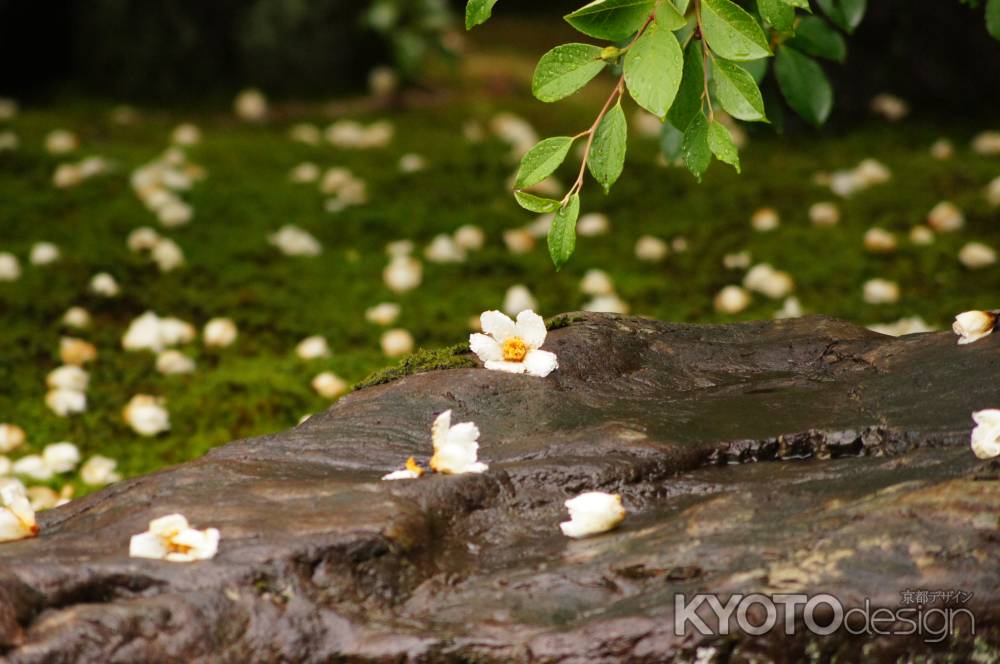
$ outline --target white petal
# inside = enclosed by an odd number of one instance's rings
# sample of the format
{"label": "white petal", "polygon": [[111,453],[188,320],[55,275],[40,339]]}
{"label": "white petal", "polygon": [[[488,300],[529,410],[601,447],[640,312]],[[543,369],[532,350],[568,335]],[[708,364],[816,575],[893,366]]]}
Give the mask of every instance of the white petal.
{"label": "white petal", "polygon": [[447,443],[448,433],[450,429],[451,417],[452,412],[450,409],[441,413],[435,420],[432,426],[432,441],[435,450]]}
{"label": "white petal", "polygon": [[417,479],[421,476],[412,470],[404,469],[389,473],[381,477],[382,480],[389,481],[411,479]]}
{"label": "white petal", "polygon": [[488,469],[488,465],[481,462],[477,462],[466,466],[463,470],[463,472],[468,473],[474,473],[479,474],[484,472]]}
{"label": "white petal", "polygon": [[470,422],[466,422],[452,426],[449,431],[447,437],[447,441],[449,445],[466,445],[475,444],[480,435],[480,431],[474,423]]}
{"label": "white petal", "polygon": [[482,362],[493,361],[500,361],[504,358],[502,348],[498,342],[491,337],[484,334],[475,333],[470,335],[470,348],[478,357]]}
{"label": "white petal", "polygon": [[547,334],[547,331],[544,320],[541,316],[529,309],[518,313],[516,326],[518,335],[524,340],[529,349],[538,349],[543,345]]}
{"label": "white petal", "polygon": [[547,351],[537,350],[531,350],[525,357],[523,364],[528,374],[534,376],[541,377],[545,377],[558,367],[558,361],[555,354]]}
{"label": "white petal", "polygon": [[517,330],[516,325],[512,319],[500,311],[492,310],[482,313],[480,318],[482,331],[491,336],[501,343],[507,339],[516,336]]}
{"label": "white petal", "polygon": [[167,548],[159,537],[148,532],[131,536],[129,552],[130,557],[161,559],[167,555]]}
{"label": "white petal", "polygon": [[493,361],[488,361],[484,363],[485,369],[517,374],[525,373],[526,369],[525,363],[521,362]]}
{"label": "white petal", "polygon": [[1000,427],[1000,409],[986,409],[972,414],[972,418],[978,425],[990,427]]}

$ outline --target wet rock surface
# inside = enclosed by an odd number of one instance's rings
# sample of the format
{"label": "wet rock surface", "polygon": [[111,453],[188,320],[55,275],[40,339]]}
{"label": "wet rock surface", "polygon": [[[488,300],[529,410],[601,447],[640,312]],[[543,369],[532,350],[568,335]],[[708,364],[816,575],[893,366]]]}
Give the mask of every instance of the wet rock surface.
{"label": "wet rock surface", "polygon": [[[9,662],[540,661],[544,662],[693,661],[699,646],[706,661],[891,661],[913,652],[957,662],[998,653],[1000,618],[1000,464],[976,460],[968,447],[972,411],[1000,405],[1000,336],[962,347],[949,332],[893,339],[826,317],[721,326],[678,325],[612,315],[572,314],[561,317],[545,346],[559,355],[560,368],[546,380],[466,368],[419,374],[357,392],[289,432],[228,444],[199,460],[132,480],[40,515],[40,538],[0,545],[0,648]],[[899,606],[903,590],[961,590],[975,593],[963,605],[976,615],[975,638],[966,630],[935,646],[917,635],[887,637],[813,636],[801,628],[789,637],[780,628],[759,637],[740,632],[720,637],[673,633],[676,593],[831,593],[849,605]],[[491,466],[486,474],[380,482],[411,454],[425,464],[431,453],[430,426],[436,414],[450,407],[456,421],[474,420],[482,431],[480,458]],[[153,518],[179,510],[196,526],[221,529],[221,550],[214,560],[184,565],[128,558],[128,540]],[[620,492],[630,515],[618,531],[577,542],[560,535],[564,500],[587,489]]]}

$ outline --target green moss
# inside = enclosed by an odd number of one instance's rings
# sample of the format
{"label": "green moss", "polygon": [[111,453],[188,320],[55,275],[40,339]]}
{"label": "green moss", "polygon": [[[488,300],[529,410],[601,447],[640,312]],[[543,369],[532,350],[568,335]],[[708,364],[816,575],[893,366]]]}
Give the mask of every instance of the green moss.
{"label": "green moss", "polygon": [[577,313],[566,313],[564,314],[559,314],[546,320],[546,328],[550,331],[567,327],[576,322],[581,322],[585,320],[585,316]]}
{"label": "green moss", "polygon": [[469,344],[464,342],[446,348],[430,350],[421,349],[401,361],[397,366],[375,371],[353,387],[354,391],[391,382],[413,374],[439,370],[463,368],[473,368],[477,365],[469,353]]}

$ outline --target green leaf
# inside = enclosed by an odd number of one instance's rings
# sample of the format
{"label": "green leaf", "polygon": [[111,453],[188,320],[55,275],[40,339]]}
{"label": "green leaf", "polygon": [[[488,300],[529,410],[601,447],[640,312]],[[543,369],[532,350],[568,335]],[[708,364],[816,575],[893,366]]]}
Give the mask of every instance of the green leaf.
{"label": "green leaf", "polygon": [[653,11],[655,0],[595,0],[587,5],[565,16],[565,20],[576,29],[586,35],[615,42],[624,41],[636,33]]}
{"label": "green leaf", "polygon": [[823,19],[816,17],[805,17],[796,28],[795,37],[787,43],[808,54],[840,62],[846,60],[847,48],[846,43],[842,35],[827,24]]}
{"label": "green leaf", "polygon": [[727,113],[737,119],[748,121],[766,121],[763,97],[752,75],[743,67],[720,58],[715,58],[713,62],[714,66],[713,70],[716,87],[716,95],[720,104]]}
{"label": "green leaf", "polygon": [[787,32],[792,29],[795,19],[795,9],[781,0],[757,0],[757,6],[761,17],[777,30],[783,32]]}
{"label": "green leaf", "polygon": [[486,22],[491,16],[493,8],[498,0],[468,0],[466,8],[466,29],[469,30],[476,26]]}
{"label": "green leaf", "polygon": [[627,121],[619,99],[618,103],[605,115],[596,131],[588,162],[589,169],[594,178],[601,184],[607,193],[620,176],[623,171],[627,146]]}
{"label": "green leaf", "polygon": [[846,32],[853,33],[863,18],[867,7],[867,0],[816,0],[824,12],[835,24]]}
{"label": "green leaf", "polygon": [[587,84],[607,65],[601,58],[602,49],[596,46],[578,43],[572,43],[559,46],[546,53],[540,60],[535,71],[532,84],[532,92],[537,99],[544,102],[554,102],[569,96]]}
{"label": "green leaf", "polygon": [[573,137],[556,137],[542,140],[523,156],[516,178],[515,189],[522,189],[537,184],[551,175],[564,161],[574,141]]}
{"label": "green leaf", "polygon": [[703,0],[701,7],[702,24],[704,37],[712,51],[726,59],[740,61],[753,60],[772,55],[765,33],[751,14],[729,0]]}
{"label": "green leaf", "polygon": [[702,97],[704,90],[704,67],[702,49],[702,45],[698,40],[692,39],[686,48],[684,54],[683,74],[678,93],[668,115],[670,122],[678,129],[683,132],[690,123],[696,113],[700,112],[702,108]]}
{"label": "green leaf", "polygon": [[514,191],[515,198],[519,205],[526,210],[541,214],[546,214],[555,212],[559,210],[561,206],[560,201],[545,198],[521,191]]}
{"label": "green leaf", "polygon": [[738,174],[741,171],[738,150],[727,127],[716,121],[712,121],[708,128],[707,140],[711,151],[719,160],[734,166]]}
{"label": "green leaf", "polygon": [[770,65],[770,58],[763,58],[761,59],[741,62],[739,65],[750,73],[756,83],[760,84],[764,79]]}
{"label": "green leaf", "polygon": [[672,4],[673,4],[680,14],[684,15],[687,11],[691,0],[672,0]]}
{"label": "green leaf", "polygon": [[670,0],[662,0],[656,7],[656,16],[655,20],[658,26],[670,31],[678,30],[686,26],[688,22],[684,16]]}
{"label": "green leaf", "polygon": [[670,122],[663,123],[660,139],[660,148],[662,153],[667,160],[672,162],[681,156],[684,136],[684,132],[678,129]]}
{"label": "green leaf", "polygon": [[1000,41],[1000,0],[988,0],[986,6],[985,14],[986,18],[987,29],[990,35]]}
{"label": "green leaf", "polygon": [[683,67],[683,55],[674,34],[653,24],[635,43],[629,50],[624,60],[624,76],[629,92],[638,104],[661,119],[665,116],[676,96],[681,82]]}
{"label": "green leaf", "polygon": [[565,207],[559,209],[550,227],[548,235],[548,245],[551,258],[558,272],[572,255],[575,249],[576,237],[576,223],[579,215],[580,203],[579,194],[573,194]]}
{"label": "green leaf", "polygon": [[833,101],[833,94],[831,86],[822,69],[816,61],[792,47],[786,46],[779,50],[775,63],[775,71],[779,87],[788,103],[804,119],[817,126],[823,124],[831,112]]}
{"label": "green leaf", "polygon": [[792,7],[799,8],[803,9],[807,11],[811,11],[809,4],[809,0],[781,0],[785,4]]}
{"label": "green leaf", "polygon": [[703,181],[702,177],[709,167],[711,159],[711,152],[708,142],[708,122],[704,113],[698,112],[685,131],[681,151],[686,166],[699,182]]}

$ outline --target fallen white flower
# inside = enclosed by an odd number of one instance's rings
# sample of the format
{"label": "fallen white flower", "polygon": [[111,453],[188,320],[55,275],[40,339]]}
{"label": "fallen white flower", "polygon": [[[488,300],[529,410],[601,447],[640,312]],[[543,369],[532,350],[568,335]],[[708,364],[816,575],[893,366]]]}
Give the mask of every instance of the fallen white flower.
{"label": "fallen white flower", "polygon": [[319,167],[315,163],[309,162],[303,162],[293,168],[289,175],[290,181],[302,184],[315,182],[319,179],[320,173]]}
{"label": "fallen white flower", "polygon": [[66,389],[84,392],[88,389],[89,383],[89,374],[77,365],[64,365],[55,369],[49,373],[46,379],[46,385],[51,389]]}
{"label": "fallen white flower", "polygon": [[746,309],[750,305],[751,299],[750,294],[741,286],[730,285],[723,288],[716,296],[713,303],[715,310],[721,313],[732,315],[740,313]]}
{"label": "fallen white flower", "polygon": [[64,326],[80,329],[84,329],[90,326],[91,322],[91,317],[88,311],[82,307],[74,306],[67,310],[64,314],[61,321]]}
{"label": "fallen white flower", "polygon": [[91,486],[103,486],[120,480],[121,476],[116,470],[117,462],[113,459],[99,455],[95,455],[86,461],[80,468],[80,477],[83,482]]}
{"label": "fallen white flower", "polygon": [[988,409],[973,413],[972,417],[977,426],[973,429],[971,437],[971,446],[975,455],[981,459],[988,459],[1000,456],[1000,410],[994,409]]}
{"label": "fallen white flower", "polygon": [[167,273],[183,265],[185,261],[183,251],[177,243],[168,238],[161,238],[155,245],[152,250],[151,256],[161,272]]}
{"label": "fallen white flower", "polygon": [[[371,94],[377,98],[385,98],[391,96],[397,89],[399,85],[399,77],[395,70],[387,66],[377,66],[370,71],[368,77],[368,88]],[[390,28],[395,26],[389,25]]]}
{"label": "fallen white flower", "polygon": [[900,297],[900,289],[897,283],[879,278],[875,278],[865,282],[863,286],[863,298],[866,303],[871,304],[889,304],[897,302]]}
{"label": "fallen white flower", "polygon": [[894,234],[879,227],[871,227],[864,235],[863,242],[865,249],[873,253],[890,253],[896,250],[897,246],[897,241]]}
{"label": "fallen white flower", "polygon": [[413,153],[409,153],[402,156],[398,163],[399,172],[406,174],[411,174],[425,170],[428,166],[426,158],[421,155]]}
{"label": "fallen white flower", "polygon": [[743,251],[731,253],[724,255],[722,263],[725,268],[731,270],[745,270],[749,268],[753,257],[749,251]]}
{"label": "fallen white flower", "polygon": [[782,299],[792,292],[795,286],[793,278],[787,272],[775,270],[770,264],[762,263],[750,269],[745,276],[743,282],[744,288],[761,293],[772,299]]}
{"label": "fallen white flower", "polygon": [[260,122],[267,118],[268,110],[268,101],[262,92],[257,89],[247,89],[238,94],[234,101],[234,110],[236,115],[242,120],[250,122]]}
{"label": "fallen white flower", "polygon": [[513,148],[511,157],[519,159],[539,141],[539,136],[532,126],[525,120],[510,112],[502,112],[493,117],[489,123],[491,131],[501,140],[509,144]]}
{"label": "fallen white flower", "polygon": [[301,359],[306,360],[310,360],[329,357],[331,353],[328,343],[325,337],[317,335],[305,338],[297,344],[295,351],[297,356]]}
{"label": "fallen white flower", "polygon": [[26,439],[26,433],[23,428],[14,424],[6,423],[0,423],[0,453],[7,453],[15,449],[24,443]]}
{"label": "fallen white flower", "polygon": [[305,144],[314,146],[319,144],[322,139],[322,133],[319,128],[315,125],[307,123],[300,123],[291,127],[289,134],[291,140]]}
{"label": "fallen white flower", "polygon": [[636,258],[642,261],[649,262],[659,262],[665,259],[669,253],[669,247],[667,243],[660,238],[650,235],[643,235],[637,241],[634,250]]}
{"label": "fallen white flower", "polygon": [[875,96],[871,102],[871,110],[876,114],[881,116],[891,122],[896,122],[904,118],[909,112],[909,106],[906,101],[890,93],[882,93]]}
{"label": "fallen white flower", "polygon": [[751,218],[751,225],[753,229],[759,232],[769,232],[778,228],[780,224],[780,217],[776,210],[772,208],[761,208],[754,212]]}
{"label": "fallen white flower", "polygon": [[602,270],[596,269],[590,269],[584,275],[580,283],[580,290],[585,294],[594,296],[601,295],[608,295],[614,293],[614,286],[612,281],[608,274]]}
{"label": "fallen white flower", "polygon": [[478,251],[485,245],[485,233],[480,227],[466,224],[460,227],[454,232],[454,241],[460,248],[469,251]]}
{"label": "fallen white flower", "polygon": [[570,521],[560,523],[560,529],[565,536],[573,538],[582,538],[610,531],[617,527],[625,518],[626,512],[622,504],[620,495],[601,492],[586,492],[564,503],[570,514]]}
{"label": "fallen white flower", "polygon": [[38,242],[33,245],[30,253],[29,260],[32,265],[39,266],[43,266],[51,264],[59,260],[61,254],[57,246],[48,242]]}
{"label": "fallen white flower", "polygon": [[436,263],[457,263],[466,261],[466,254],[464,249],[454,240],[452,236],[445,234],[439,234],[433,238],[432,242],[424,249],[424,256],[428,261]]}
{"label": "fallen white flower", "polygon": [[917,225],[912,228],[909,235],[910,242],[918,246],[927,246],[934,243],[935,239],[934,231],[928,227],[923,225]]}
{"label": "fallen white flower", "polygon": [[625,315],[629,313],[630,309],[628,303],[623,300],[615,293],[611,293],[596,296],[583,306],[583,310],[588,312],[611,313]]}
{"label": "fallen white flower", "polygon": [[138,434],[147,437],[152,437],[170,430],[169,414],[164,405],[166,399],[149,395],[140,394],[133,396],[123,411],[123,419]]}
{"label": "fallen white flower", "polygon": [[120,294],[120,289],[114,277],[107,273],[102,273],[95,274],[90,282],[89,286],[91,291],[99,296],[111,298],[116,297]]}
{"label": "fallen white flower", "polygon": [[913,334],[929,332],[934,331],[934,328],[926,323],[923,319],[918,316],[912,317],[905,317],[891,323],[871,325],[868,329],[885,335],[897,337]]}
{"label": "fallen white flower", "polygon": [[192,220],[194,213],[193,208],[189,205],[178,199],[172,199],[157,209],[157,216],[160,223],[167,228],[176,228],[187,224]]}
{"label": "fallen white flower", "polygon": [[480,317],[482,332],[470,335],[470,349],[483,361],[485,369],[502,371],[510,373],[526,373],[531,376],[546,377],[559,366],[555,353],[540,350],[546,339],[547,331],[544,320],[532,310],[526,309],[518,314],[516,323],[507,316],[498,311],[486,311]]}
{"label": "fallen white flower", "polygon": [[516,229],[508,229],[503,232],[503,240],[508,249],[512,254],[519,255],[525,254],[531,251],[534,247],[536,242],[534,236],[528,230],[521,228]]}
{"label": "fallen white flower", "polygon": [[214,528],[199,530],[191,528],[183,514],[171,514],[151,521],[147,532],[131,536],[129,551],[130,557],[166,560],[170,562],[188,562],[211,559],[217,554],[220,537],[219,531]]}
{"label": "fallen white flower", "polygon": [[933,143],[930,149],[930,154],[934,159],[943,161],[951,159],[954,155],[954,146],[952,142],[945,138],[940,138]]}
{"label": "fallen white flower", "polygon": [[293,225],[286,225],[277,232],[269,236],[268,240],[270,244],[276,247],[284,254],[290,256],[319,256],[322,252],[322,246],[316,238],[305,230]]}
{"label": "fallen white flower", "polygon": [[401,311],[400,305],[395,303],[383,302],[367,309],[365,313],[366,320],[372,323],[384,326],[392,325],[399,316]]}
{"label": "fallen white flower", "polygon": [[412,353],[415,347],[415,342],[413,337],[410,332],[404,329],[392,329],[387,331],[381,336],[380,345],[383,352],[386,356],[393,358],[400,357]]}
{"label": "fallen white flower", "polygon": [[972,242],[964,245],[961,249],[958,257],[960,262],[968,269],[982,269],[994,265],[997,261],[997,253],[992,247],[980,242]]}
{"label": "fallen white flower", "polygon": [[415,460],[412,456],[407,459],[404,469],[391,472],[381,477],[382,480],[391,481],[409,479],[419,479],[426,471]]}
{"label": "fallen white flower", "polygon": [[976,135],[971,142],[971,147],[975,153],[985,156],[995,156],[1000,155],[1000,131],[991,131],[982,132]]}
{"label": "fallen white flower", "polygon": [[487,465],[477,461],[479,430],[474,423],[468,422],[451,425],[452,410],[447,410],[438,416],[432,426],[432,438],[434,453],[430,461],[430,467],[435,472],[446,474],[482,473],[489,469]]}
{"label": "fallen white flower", "polygon": [[165,350],[158,354],[156,360],[156,368],[159,373],[166,375],[172,375],[189,374],[194,372],[196,368],[195,362],[192,358],[177,350]]}
{"label": "fallen white flower", "polygon": [[992,333],[996,327],[998,316],[996,312],[972,310],[961,313],[956,316],[952,328],[955,334],[959,336],[958,344],[963,345],[972,343]]}
{"label": "fallen white flower", "polygon": [[795,296],[785,298],[782,308],[774,312],[773,319],[780,320],[798,318],[802,317],[804,314],[800,301]]}
{"label": "fallen white flower", "polygon": [[20,142],[18,135],[13,131],[5,130],[0,132],[0,152],[11,151],[18,149]]}
{"label": "fallen white flower", "polygon": [[385,248],[386,254],[392,258],[399,257],[405,257],[411,255],[415,249],[414,243],[410,240],[397,240],[388,243]]}
{"label": "fallen white flower", "polygon": [[610,229],[610,222],[608,216],[602,213],[593,212],[581,216],[578,220],[576,228],[578,235],[585,237],[591,237],[606,234]]}
{"label": "fallen white flower", "polygon": [[837,206],[831,202],[820,202],[812,205],[809,209],[809,217],[812,224],[819,227],[826,227],[833,226],[839,223],[840,219],[840,212]]}
{"label": "fallen white flower", "polygon": [[49,481],[53,476],[53,470],[47,465],[40,454],[31,454],[18,459],[13,463],[12,472],[16,475],[24,476],[39,481]]}
{"label": "fallen white flower", "polygon": [[70,415],[82,413],[86,411],[87,403],[86,395],[82,392],[74,390],[60,389],[51,390],[46,394],[45,401],[48,408],[57,415],[61,417],[67,417]]}
{"label": "fallen white flower", "polygon": [[312,379],[311,386],[321,397],[332,400],[344,394],[348,389],[348,384],[342,379],[334,373],[328,371],[319,374]]}
{"label": "fallen white flower", "polygon": [[407,292],[419,286],[422,280],[422,265],[420,261],[409,256],[397,255],[391,259],[388,265],[383,272],[383,278],[387,286],[393,291],[397,293]]}
{"label": "fallen white flower", "polygon": [[161,238],[158,232],[154,229],[150,227],[140,227],[131,231],[127,237],[126,244],[129,250],[133,252],[138,252],[150,250],[159,242]]}
{"label": "fallen white flower", "polygon": [[70,442],[51,443],[45,447],[42,452],[42,459],[45,465],[55,474],[67,473],[73,470],[79,463],[81,458],[79,450],[76,445]]}
{"label": "fallen white flower", "polygon": [[671,239],[671,248],[674,253],[685,253],[689,248],[689,244],[687,239],[683,236],[679,236]]}
{"label": "fallen white flower", "polygon": [[956,205],[949,201],[942,201],[935,206],[929,213],[927,218],[929,226],[935,231],[939,233],[945,233],[957,231],[963,227],[965,223],[965,217],[963,213]]}
{"label": "fallen white flower", "polygon": [[97,348],[91,343],[81,339],[70,337],[62,337],[60,341],[59,355],[63,363],[78,366],[94,361],[97,357]]}
{"label": "fallen white flower", "polygon": [[180,145],[189,146],[197,144],[201,141],[201,134],[200,130],[196,125],[189,123],[185,123],[177,126],[172,132],[171,137],[172,142]]}
{"label": "fallen white flower", "polygon": [[46,136],[45,143],[46,151],[55,155],[68,153],[77,150],[79,146],[79,141],[76,135],[72,132],[62,129],[57,129],[52,131]]}
{"label": "fallen white flower", "polygon": [[206,347],[222,348],[232,345],[236,340],[238,336],[238,330],[236,325],[230,318],[214,318],[207,322],[202,332],[203,342]]}
{"label": "fallen white flower", "polygon": [[0,541],[11,541],[33,537],[38,534],[38,527],[36,523],[34,511],[31,507],[23,487],[16,484],[8,484],[0,488]]}
{"label": "fallen white flower", "polygon": [[21,269],[20,264],[16,256],[8,252],[0,252],[0,282],[8,282],[18,280],[21,276]]}
{"label": "fallen white flower", "polygon": [[511,316],[514,316],[525,310],[533,310],[538,307],[538,303],[527,287],[520,284],[513,285],[506,291],[502,308],[504,312]]}

